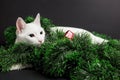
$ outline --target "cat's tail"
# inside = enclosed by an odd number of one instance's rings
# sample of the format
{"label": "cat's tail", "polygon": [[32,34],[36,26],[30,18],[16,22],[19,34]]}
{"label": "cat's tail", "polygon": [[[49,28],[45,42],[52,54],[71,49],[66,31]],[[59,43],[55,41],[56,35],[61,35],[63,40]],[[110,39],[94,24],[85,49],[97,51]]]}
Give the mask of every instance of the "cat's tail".
{"label": "cat's tail", "polygon": [[96,36],[92,34],[91,33],[91,38],[93,39],[91,39],[93,44],[100,44],[107,43],[109,40],[101,38],[101,37]]}

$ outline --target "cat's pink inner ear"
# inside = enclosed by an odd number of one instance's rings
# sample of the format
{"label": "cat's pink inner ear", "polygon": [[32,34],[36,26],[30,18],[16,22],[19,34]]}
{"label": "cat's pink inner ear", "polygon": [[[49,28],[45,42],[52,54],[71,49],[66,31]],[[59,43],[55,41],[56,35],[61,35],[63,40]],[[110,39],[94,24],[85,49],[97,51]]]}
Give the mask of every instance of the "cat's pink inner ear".
{"label": "cat's pink inner ear", "polygon": [[40,25],[40,14],[38,13],[34,21],[35,24]]}
{"label": "cat's pink inner ear", "polygon": [[20,33],[25,26],[26,24],[22,18],[20,17],[19,17],[16,22],[16,27],[18,32]]}

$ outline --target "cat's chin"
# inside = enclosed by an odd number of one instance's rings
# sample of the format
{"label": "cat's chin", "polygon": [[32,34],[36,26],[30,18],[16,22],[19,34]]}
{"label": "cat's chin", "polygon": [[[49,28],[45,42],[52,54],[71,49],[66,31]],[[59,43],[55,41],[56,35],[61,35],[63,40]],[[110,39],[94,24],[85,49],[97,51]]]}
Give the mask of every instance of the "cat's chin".
{"label": "cat's chin", "polygon": [[34,43],[32,45],[39,47],[45,42],[43,41],[44,42]]}
{"label": "cat's chin", "polygon": [[41,43],[36,43],[38,44],[34,43],[32,44],[28,44],[31,45],[39,47],[43,44]]}

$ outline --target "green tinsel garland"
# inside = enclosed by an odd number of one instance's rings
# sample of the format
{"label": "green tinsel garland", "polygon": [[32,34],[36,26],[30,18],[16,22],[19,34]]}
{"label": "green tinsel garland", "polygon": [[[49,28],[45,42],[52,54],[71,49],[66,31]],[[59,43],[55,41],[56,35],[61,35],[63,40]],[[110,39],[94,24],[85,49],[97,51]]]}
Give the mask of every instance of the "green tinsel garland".
{"label": "green tinsel garland", "polygon": [[[90,38],[86,34],[82,34],[82,36],[76,35],[75,36],[72,40],[66,39],[63,32],[59,32],[53,33],[55,32],[50,32],[49,29],[50,27],[54,26],[49,19],[45,18],[41,18],[41,23],[45,30],[47,34],[46,40],[44,44],[43,43],[41,47],[30,46],[25,44],[18,44],[14,45],[15,35],[15,26],[11,27],[8,27],[5,31],[5,36],[7,44],[5,47],[1,46],[0,51],[0,70],[6,72],[4,71],[9,71],[10,67],[14,64],[20,63],[25,64],[32,64],[34,69],[47,76],[52,77],[63,77],[72,80],[116,80],[120,80],[120,41],[115,39],[108,38],[106,37],[109,41],[108,43],[104,44],[96,45],[98,44],[92,44]],[[28,17],[24,20],[27,22],[30,22],[34,20],[33,17]],[[97,35],[99,34],[95,33],[93,33]],[[105,36],[101,35],[104,37],[105,38]]]}

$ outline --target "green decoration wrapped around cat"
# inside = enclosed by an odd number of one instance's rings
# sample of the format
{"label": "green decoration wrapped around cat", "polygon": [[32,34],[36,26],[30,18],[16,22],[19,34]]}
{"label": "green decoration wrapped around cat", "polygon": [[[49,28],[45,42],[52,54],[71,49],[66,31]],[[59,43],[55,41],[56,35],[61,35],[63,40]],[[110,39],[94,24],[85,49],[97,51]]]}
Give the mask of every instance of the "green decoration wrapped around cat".
{"label": "green decoration wrapped around cat", "polygon": [[5,46],[1,46],[0,51],[0,70],[4,72],[7,71],[16,70],[20,70],[20,69],[32,67],[32,69],[34,69],[49,77],[54,77],[52,78],[61,77],[72,80],[107,80],[105,79],[114,80],[119,80],[120,78],[120,41],[115,39],[105,37],[101,38],[102,35],[96,36],[99,34],[95,33],[92,33],[86,30],[79,28],[68,27],[56,26],[48,19],[46,18],[40,18],[40,14],[37,14],[36,18],[30,17],[26,17],[25,21],[20,17],[18,18],[16,22],[16,26],[8,27],[4,32],[6,40],[7,45]]}

